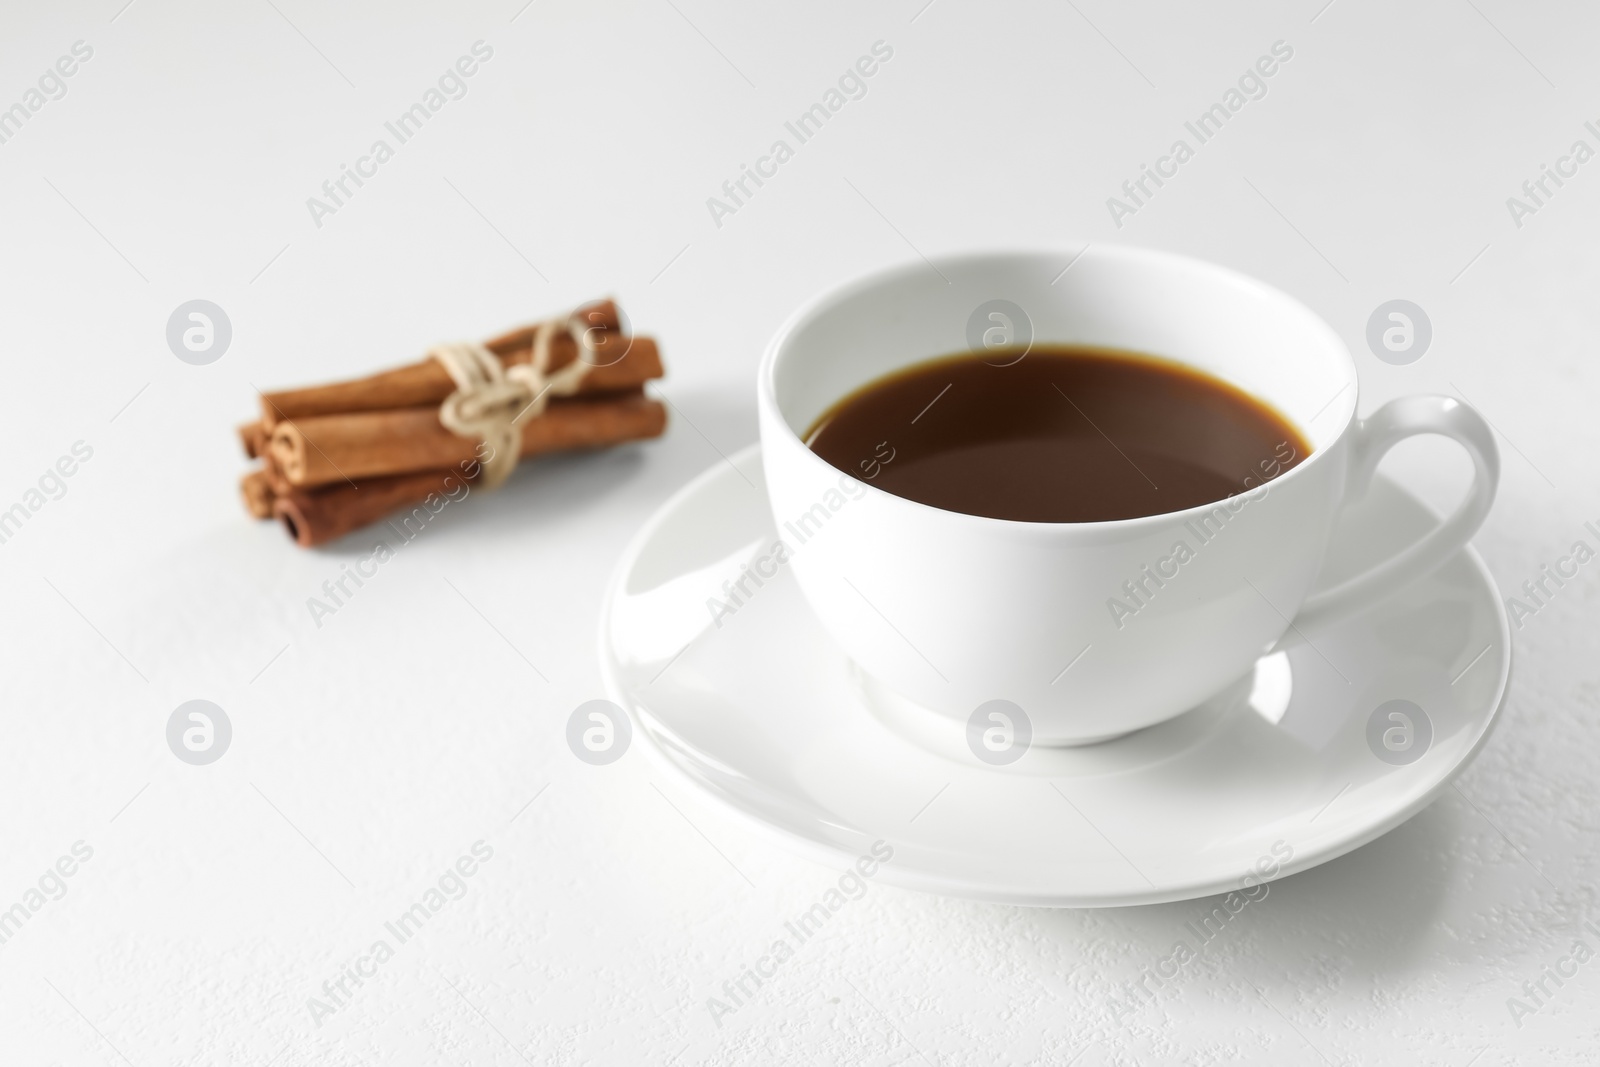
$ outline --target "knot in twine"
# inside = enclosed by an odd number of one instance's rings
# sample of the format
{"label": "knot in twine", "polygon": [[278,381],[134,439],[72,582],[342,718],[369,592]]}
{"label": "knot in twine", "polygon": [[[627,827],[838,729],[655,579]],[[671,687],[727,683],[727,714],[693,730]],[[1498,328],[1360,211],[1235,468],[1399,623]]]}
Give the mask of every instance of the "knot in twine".
{"label": "knot in twine", "polygon": [[[484,489],[497,488],[515,469],[521,452],[521,424],[542,415],[552,397],[574,395],[594,363],[589,359],[596,353],[592,333],[573,312],[541,322],[534,329],[530,362],[505,367],[497,356],[477,341],[438,345],[428,353],[447,370],[457,388],[439,407],[439,420],[444,427],[459,436],[479,438],[490,447],[490,454],[482,460]],[[563,331],[572,338],[578,349],[577,357],[553,374],[549,369],[554,338]]]}

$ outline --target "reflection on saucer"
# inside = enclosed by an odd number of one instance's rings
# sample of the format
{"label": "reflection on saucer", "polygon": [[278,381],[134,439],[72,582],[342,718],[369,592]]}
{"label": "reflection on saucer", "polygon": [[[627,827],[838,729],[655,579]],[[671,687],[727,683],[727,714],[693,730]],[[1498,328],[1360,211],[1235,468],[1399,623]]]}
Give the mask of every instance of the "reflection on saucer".
{"label": "reflection on saucer", "polygon": [[1251,688],[1247,698],[1247,705],[1266,721],[1274,725],[1280,724],[1289,706],[1293,691],[1293,676],[1288,655],[1284,650],[1268,654],[1256,663],[1253,675]]}

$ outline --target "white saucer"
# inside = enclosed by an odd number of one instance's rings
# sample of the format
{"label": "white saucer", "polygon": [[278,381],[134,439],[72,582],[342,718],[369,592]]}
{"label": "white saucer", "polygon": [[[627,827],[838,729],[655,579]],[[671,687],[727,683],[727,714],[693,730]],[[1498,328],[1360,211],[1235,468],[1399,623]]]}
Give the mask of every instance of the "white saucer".
{"label": "white saucer", "polygon": [[[1078,748],[1033,747],[1008,767],[988,766],[966,749],[965,728],[879,691],[831,644],[783,567],[716,625],[709,603],[774,543],[757,445],[702,474],[663,505],[626,549],[609,589],[601,621],[600,657],[608,691],[633,716],[636,736],[674,776],[790,847],[842,870],[882,838],[895,850],[874,880],[931,892],[1011,904],[1086,907],[1162,902],[1219,893],[1309,868],[1371,841],[1425,807],[1481,748],[1501,708],[1511,668],[1509,628],[1500,597],[1480,559],[1469,549],[1364,615],[1305,633],[1308,642],[1260,660],[1252,676],[1177,719],[1112,741]],[[1382,479],[1342,519],[1323,578],[1334,582],[1409,541],[1437,519],[1407,492]],[[1402,722],[1377,709],[1395,699],[1419,707],[1408,750]]]}

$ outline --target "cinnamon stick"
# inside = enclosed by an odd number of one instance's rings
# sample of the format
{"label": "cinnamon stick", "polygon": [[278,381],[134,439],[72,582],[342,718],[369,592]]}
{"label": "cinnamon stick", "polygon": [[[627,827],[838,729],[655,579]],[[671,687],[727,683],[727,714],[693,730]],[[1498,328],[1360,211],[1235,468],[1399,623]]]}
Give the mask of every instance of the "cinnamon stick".
{"label": "cinnamon stick", "polygon": [[241,479],[240,486],[241,494],[247,511],[254,517],[260,519],[271,518],[274,513],[273,506],[276,495],[268,472],[262,468],[250,472]]}
{"label": "cinnamon stick", "polygon": [[[482,442],[452,433],[440,424],[434,408],[406,408],[308,417],[280,423],[273,431],[269,453],[291,485],[302,488],[388,475],[459,467],[478,459]],[[646,398],[640,387],[632,392],[591,397],[565,397],[552,400],[541,415],[522,423],[520,457],[560,451],[605,446],[659,435],[665,429],[666,413],[660,402]]]}
{"label": "cinnamon stick", "polygon": [[433,470],[395,476],[367,479],[355,484],[342,483],[315,490],[293,489],[275,500],[274,513],[294,541],[302,547],[313,547],[333,540],[405,508],[421,505],[434,493],[441,498],[460,499],[469,480],[459,471]]}
{"label": "cinnamon stick", "polygon": [[[619,309],[613,300],[605,299],[577,309],[572,316],[589,328],[596,329],[604,333],[616,334],[623,330]],[[504,356],[509,352],[519,350],[530,350],[537,327],[530,325],[511,330],[486,342],[485,346],[498,355]]]}
{"label": "cinnamon stick", "polygon": [[240,425],[237,431],[244,452],[247,457],[253,459],[259,457],[265,449],[266,443],[270,435],[269,429],[260,419]]}
{"label": "cinnamon stick", "polygon": [[[455,390],[455,383],[437,361],[432,358],[363,378],[306,388],[262,394],[262,422],[269,431],[284,420],[350,412],[437,405]],[[584,377],[580,392],[586,394],[629,389],[663,375],[658,349],[651,339],[620,334],[616,304],[606,301],[579,310],[578,317],[600,331],[595,336],[594,368]],[[490,340],[484,345],[508,367],[531,360],[534,326],[519,328]],[[569,334],[561,332],[551,341],[551,371],[558,370],[579,356],[578,347]]]}
{"label": "cinnamon stick", "polygon": [[261,470],[266,476],[269,485],[276,496],[285,495],[293,489],[292,485],[284,475],[282,470],[276,459],[272,455],[269,448],[263,451],[261,458],[262,462]]}
{"label": "cinnamon stick", "polygon": [[259,518],[271,518],[274,514],[273,504],[276,499],[292,492],[295,488],[284,476],[281,469],[269,452],[263,451],[259,457],[262,462],[260,467],[248,473],[241,479],[240,488],[247,510],[253,516]]}

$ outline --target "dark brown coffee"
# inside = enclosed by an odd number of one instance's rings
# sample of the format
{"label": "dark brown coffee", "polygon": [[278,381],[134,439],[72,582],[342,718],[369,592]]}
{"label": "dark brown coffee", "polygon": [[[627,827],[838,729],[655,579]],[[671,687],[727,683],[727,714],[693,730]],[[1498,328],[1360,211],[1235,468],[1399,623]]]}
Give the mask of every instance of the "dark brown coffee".
{"label": "dark brown coffee", "polygon": [[1215,502],[1275,478],[1305,459],[1311,450],[1300,431],[1266,403],[1219,379],[1183,365],[1135,353],[1090,347],[1060,345],[953,355],[915,365],[873,381],[832,405],[805,434],[808,446],[838,469],[894,494],[938,508],[1001,519],[1044,522],[1092,522],[1148,516]]}

